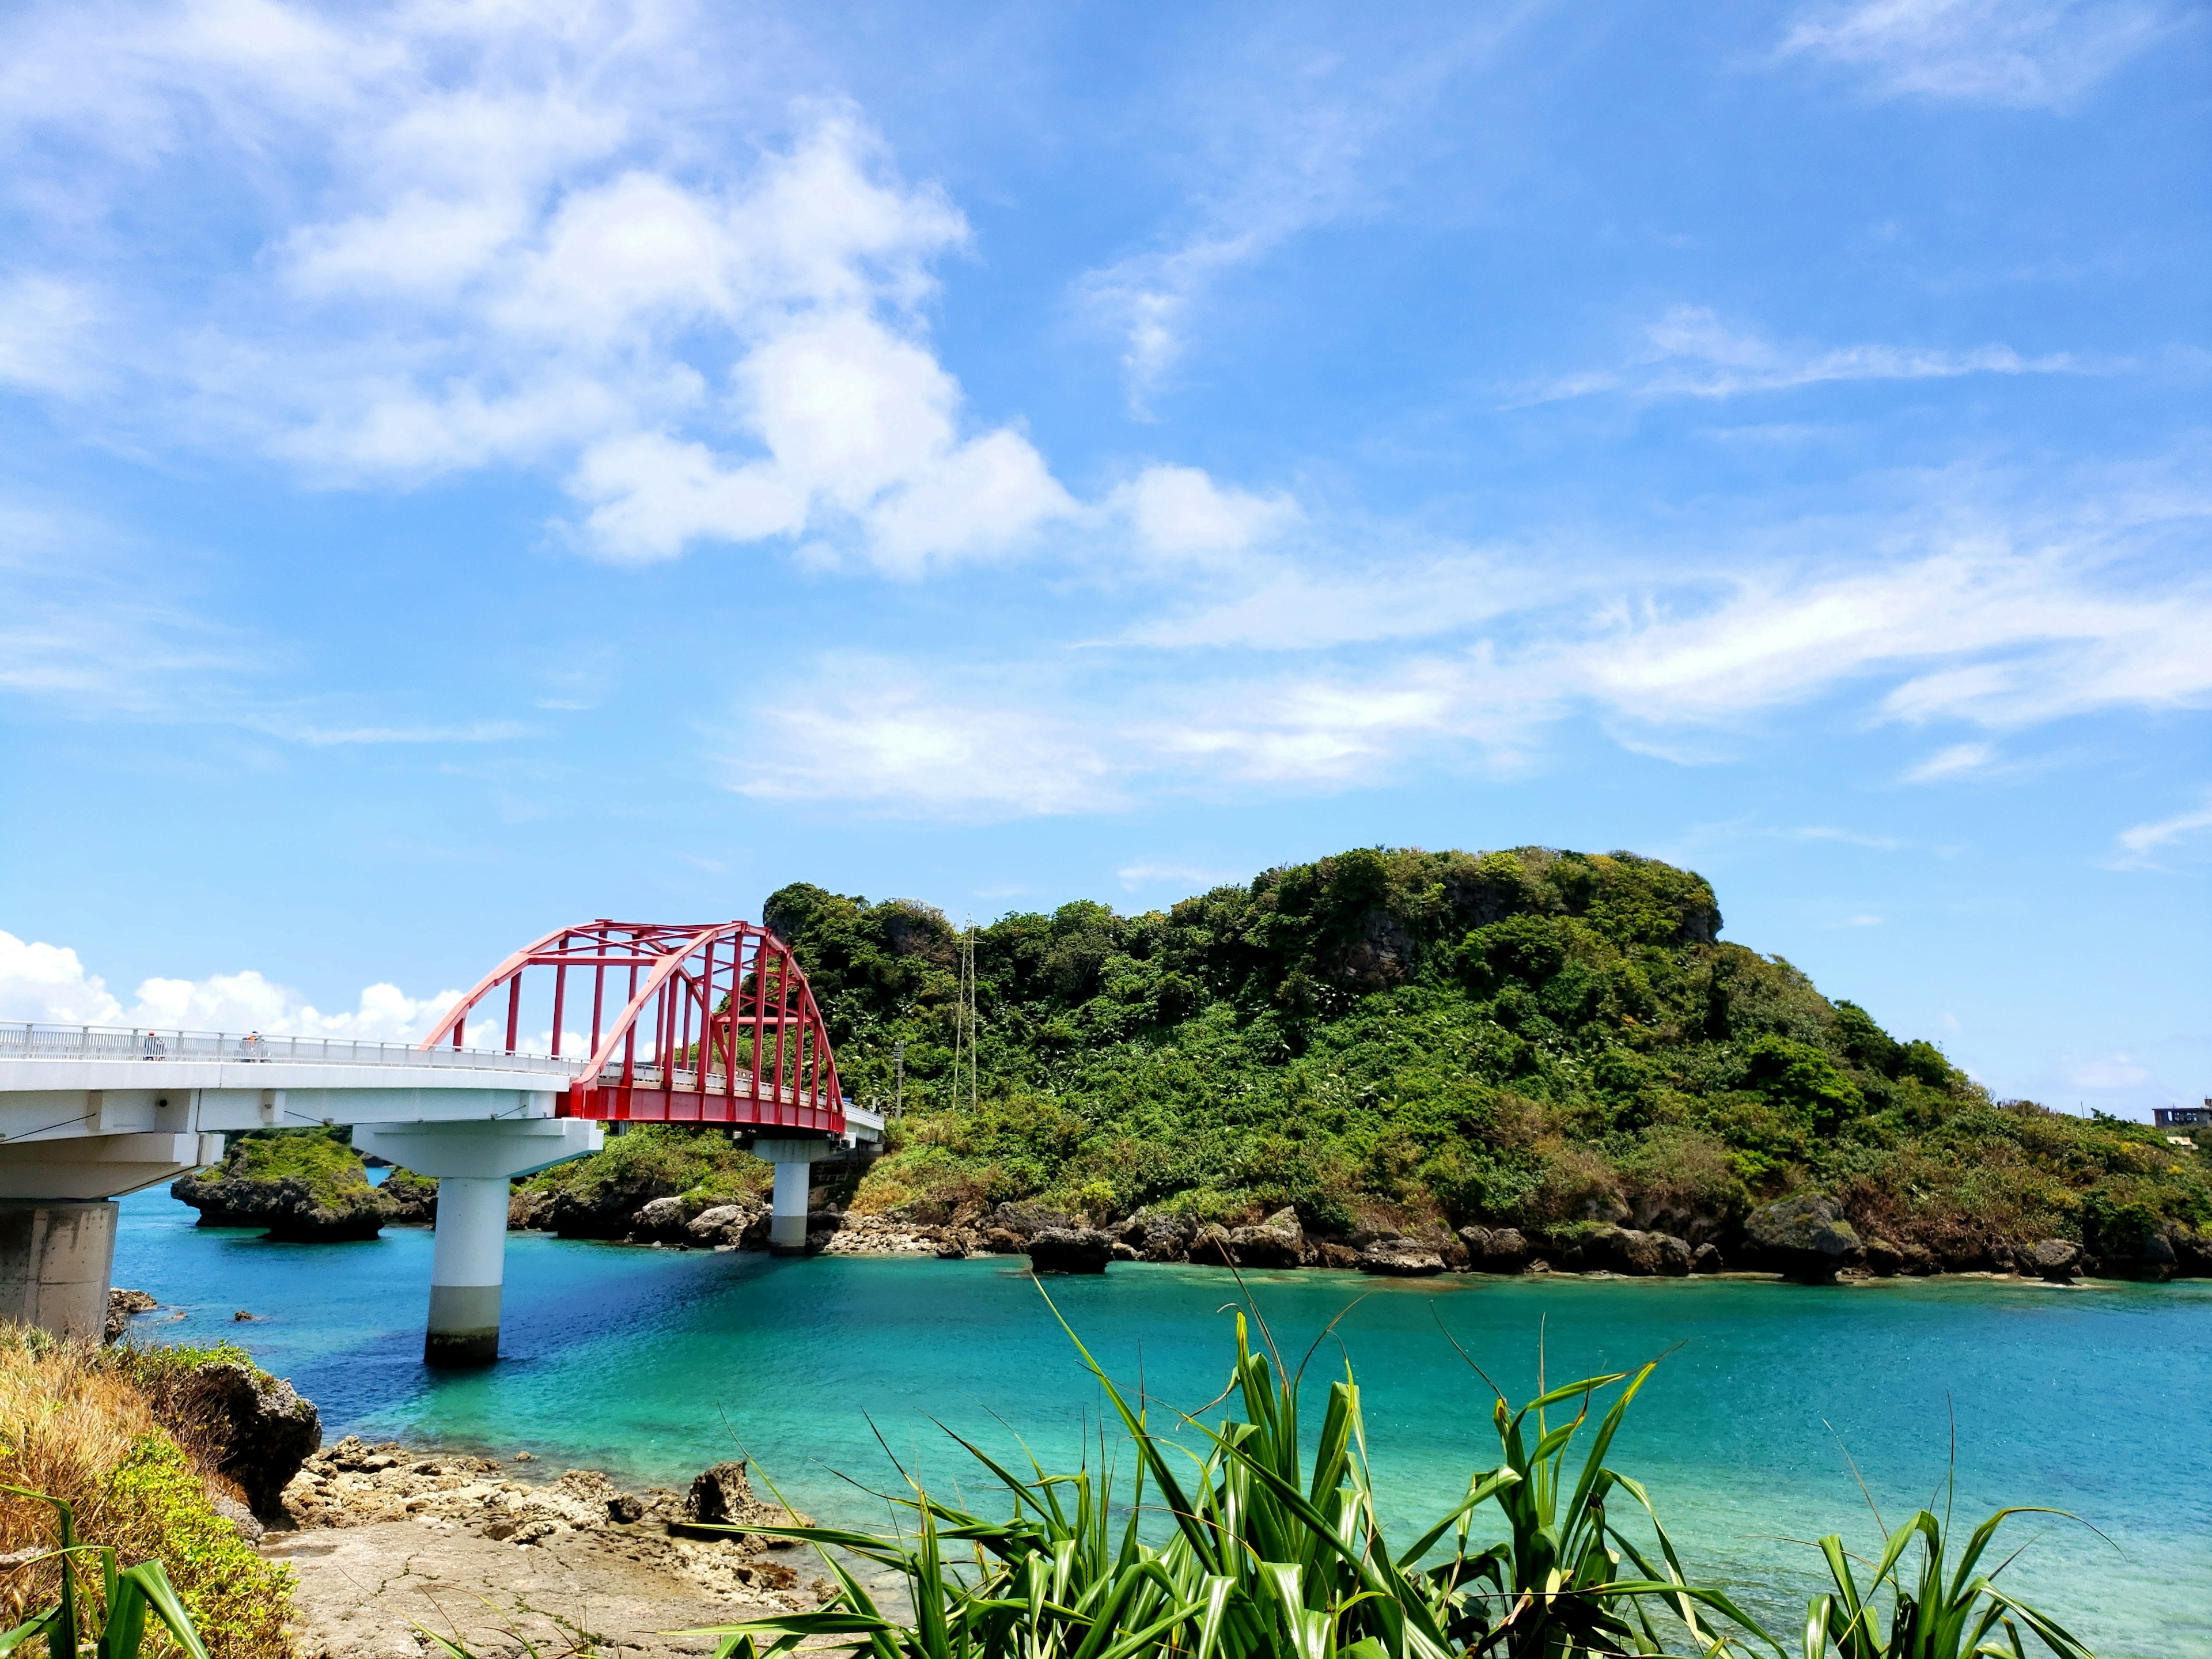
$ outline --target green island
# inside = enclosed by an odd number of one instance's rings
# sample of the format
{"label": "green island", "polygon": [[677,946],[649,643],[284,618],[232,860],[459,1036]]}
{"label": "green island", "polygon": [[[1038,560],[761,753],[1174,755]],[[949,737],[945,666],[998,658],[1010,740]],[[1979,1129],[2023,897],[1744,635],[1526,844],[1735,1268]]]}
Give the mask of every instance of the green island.
{"label": "green island", "polygon": [[[1718,901],[1705,878],[1649,858],[1524,848],[1489,853],[1354,849],[1131,916],[1091,901],[1005,917],[965,936],[931,906],[787,885],[768,898],[763,920],[793,944],[830,1019],[844,1086],[864,1105],[902,1108],[885,1156],[857,1184],[852,1211],[946,1222],[1030,1199],[1099,1224],[1152,1212],[1234,1226],[1291,1206],[1310,1233],[1347,1240],[1379,1229],[1515,1228],[1559,1249],[1590,1228],[1623,1223],[1729,1247],[1753,1206],[1804,1192],[1832,1195],[1880,1271],[2003,1270],[2044,1239],[2077,1243],[2089,1266],[2135,1277],[2205,1270],[2199,1231],[2212,1218],[2206,1160],[2143,1124],[1992,1098],[1926,1039],[1893,1037],[1856,1003],[1829,998],[1787,961],[1723,939]],[[975,1066],[955,1075],[963,949],[974,952]]]}

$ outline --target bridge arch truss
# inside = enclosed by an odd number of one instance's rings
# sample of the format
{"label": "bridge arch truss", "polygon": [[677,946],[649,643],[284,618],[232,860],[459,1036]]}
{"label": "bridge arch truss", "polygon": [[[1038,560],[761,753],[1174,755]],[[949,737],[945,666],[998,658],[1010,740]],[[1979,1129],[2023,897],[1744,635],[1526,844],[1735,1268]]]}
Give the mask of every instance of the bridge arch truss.
{"label": "bridge arch truss", "polygon": [[509,1054],[544,1018],[552,1058],[579,1062],[559,1109],[560,1115],[601,1121],[751,1126],[843,1134],[846,1109],[826,1025],[805,975],[786,943],[763,927],[740,921],[690,926],[625,923],[604,918],[552,932],[504,960],[451,1009],[419,1046],[463,1048],[471,1019],[496,1021]]}

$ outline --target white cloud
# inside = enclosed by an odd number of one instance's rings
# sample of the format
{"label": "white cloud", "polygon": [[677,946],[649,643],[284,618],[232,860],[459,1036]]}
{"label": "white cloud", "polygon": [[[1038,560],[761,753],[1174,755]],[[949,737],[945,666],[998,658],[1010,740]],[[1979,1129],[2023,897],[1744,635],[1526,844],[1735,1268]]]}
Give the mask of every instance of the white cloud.
{"label": "white cloud", "polygon": [[2155,852],[2193,839],[2212,830],[2212,790],[2205,791],[2198,805],[2163,818],[2130,827],[2118,836],[2122,867],[2148,867]]}
{"label": "white cloud", "polygon": [[2065,108],[2166,32],[2170,16],[2164,7],[2129,0],[1849,0],[1849,3],[1817,5],[1802,13],[1778,48],[1782,55],[1814,55],[1863,72],[1874,92],[2029,108]]}
{"label": "white cloud", "polygon": [[[111,7],[33,11],[0,36],[20,159],[57,134],[105,149],[112,195],[152,189],[179,152],[234,183],[266,216],[263,257],[216,294],[163,282],[160,258],[112,257],[115,283],[137,282],[131,326],[112,330],[104,362],[81,351],[87,304],[65,272],[20,277],[0,327],[0,376],[88,397],[94,419],[168,421],[172,436],[258,443],[328,483],[405,485],[445,472],[498,465],[551,466],[566,472],[585,548],[621,562],[673,557],[691,542],[830,538],[900,574],[942,559],[1000,554],[1076,507],[1019,428],[969,422],[957,383],[936,358],[917,307],[934,292],[932,262],[967,242],[966,222],[939,190],[901,179],[873,132],[842,106],[753,117],[792,124],[787,143],[706,144],[702,129],[742,118],[689,38],[700,21],[685,7],[577,3],[553,9],[406,4],[329,18],[284,5],[208,3],[135,30]],[[286,165],[316,180],[295,197],[271,177]]]}
{"label": "white cloud", "polygon": [[1559,650],[1553,670],[1600,700],[1650,720],[1722,720],[1802,701],[1852,678],[1882,671],[1917,671],[1881,699],[1884,714],[1911,724],[1952,718],[2002,729],[2112,707],[2194,707],[2212,695],[2212,657],[2200,647],[2212,621],[2212,586],[2198,582],[2139,592],[2112,585],[2095,555],[2063,548],[2018,550],[2003,540],[1969,536],[1923,555],[1867,568],[1793,580],[1778,570],[1738,582],[1718,603],[1695,609],[1625,611],[1597,640]]}
{"label": "white cloud", "polygon": [[128,1009],[107,988],[103,977],[88,972],[73,949],[21,939],[0,930],[0,1018],[37,1023],[142,1026],[204,1031],[259,1032],[309,1037],[391,1042],[418,1041],[462,994],[452,989],[428,998],[411,998],[388,982],[373,985],[362,991],[356,1009],[324,1015],[295,990],[276,984],[252,969],[199,981],[153,976],[143,981]]}
{"label": "white cloud", "polygon": [[9,1020],[68,1024],[112,1024],[119,1022],[122,1005],[107,991],[103,979],[87,971],[73,950],[22,939],[0,930],[0,1017]]}
{"label": "white cloud", "polygon": [[956,701],[924,690],[928,676],[889,665],[838,664],[787,700],[757,711],[744,721],[744,753],[726,764],[732,788],[757,799],[806,803],[854,802],[889,816],[976,821],[1109,810],[1121,802],[1110,763],[1093,732],[1076,718],[1038,711],[1036,697],[1012,692]]}
{"label": "white cloud", "polygon": [[1155,464],[1115,491],[1110,503],[1127,514],[1143,548],[1158,554],[1200,556],[1237,554],[1295,523],[1303,516],[1296,501],[1284,494],[1264,496],[1218,485],[1205,471],[1185,466]]}
{"label": "white cloud", "polygon": [[1997,752],[1993,745],[1978,741],[1950,744],[1933,753],[1905,773],[1906,782],[1932,782],[1986,771],[1997,760]]}
{"label": "white cloud", "polygon": [[1776,341],[1755,331],[1729,326],[1707,308],[1678,304],[1645,329],[1645,343],[1619,368],[1586,372],[1539,383],[1518,393],[1515,401],[1535,403],[1615,392],[1644,398],[1691,398],[1713,399],[1838,382],[1943,380],[1984,374],[2010,375],[2094,372],[2064,352],[2027,358],[2008,345],[1990,344],[1958,350],[1868,343],[1837,348]]}

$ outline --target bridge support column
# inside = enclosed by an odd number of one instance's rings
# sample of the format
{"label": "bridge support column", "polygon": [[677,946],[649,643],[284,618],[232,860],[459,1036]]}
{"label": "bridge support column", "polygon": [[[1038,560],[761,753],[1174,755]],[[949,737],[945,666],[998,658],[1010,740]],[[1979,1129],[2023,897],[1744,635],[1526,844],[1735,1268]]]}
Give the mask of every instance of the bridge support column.
{"label": "bridge support column", "polygon": [[771,1208],[769,1249],[775,1255],[803,1254],[806,1244],[807,1220],[811,1200],[811,1170],[812,1164],[829,1156],[836,1148],[827,1140],[781,1139],[756,1139],[751,1151],[774,1165],[775,1181]]}
{"label": "bridge support column", "polygon": [[0,1202],[0,1319],[36,1327],[58,1336],[100,1341],[104,1333],[118,1209],[114,1201]]}
{"label": "bridge support column", "polygon": [[97,1092],[74,1097],[85,1115],[76,1124],[90,1126],[94,1133],[46,1139],[11,1139],[0,1146],[0,1319],[38,1327],[55,1335],[100,1340],[104,1332],[118,1215],[113,1199],[222,1160],[222,1134],[155,1129],[167,1113],[167,1102],[116,1100]]}
{"label": "bridge support column", "polygon": [[356,1148],[440,1181],[424,1364],[449,1368],[487,1364],[497,1358],[510,1180],[600,1148],[604,1135],[599,1125],[568,1118],[359,1126],[352,1137]]}

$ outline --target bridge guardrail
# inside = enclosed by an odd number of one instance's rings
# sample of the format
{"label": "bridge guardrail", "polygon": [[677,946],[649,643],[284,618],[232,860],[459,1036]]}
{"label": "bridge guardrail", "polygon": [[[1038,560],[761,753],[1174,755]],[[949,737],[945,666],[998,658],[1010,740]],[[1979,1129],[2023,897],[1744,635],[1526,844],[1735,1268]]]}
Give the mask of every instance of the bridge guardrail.
{"label": "bridge guardrail", "polygon": [[367,1066],[580,1073],[586,1062],[575,1059],[474,1048],[422,1050],[404,1042],[163,1029],[0,1022],[0,1059],[64,1060],[152,1060],[231,1063],[279,1060]]}

